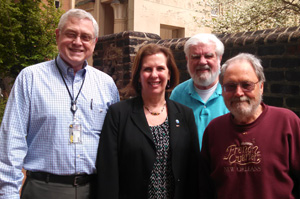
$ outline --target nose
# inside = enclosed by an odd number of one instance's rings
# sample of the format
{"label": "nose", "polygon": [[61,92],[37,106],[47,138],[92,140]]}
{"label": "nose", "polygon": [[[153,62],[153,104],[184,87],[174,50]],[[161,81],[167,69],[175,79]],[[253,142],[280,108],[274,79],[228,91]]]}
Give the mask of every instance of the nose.
{"label": "nose", "polygon": [[151,77],[157,77],[158,75],[157,71],[154,69],[151,74]]}
{"label": "nose", "polygon": [[237,96],[243,96],[244,94],[244,92],[239,84],[238,84],[234,93],[236,97]]}
{"label": "nose", "polygon": [[200,56],[199,61],[200,64],[202,65],[206,65],[207,63],[207,61],[205,57],[204,56]]}
{"label": "nose", "polygon": [[80,44],[81,46],[82,42],[81,39],[79,35],[77,35],[77,37],[73,39],[73,43],[76,44]]}

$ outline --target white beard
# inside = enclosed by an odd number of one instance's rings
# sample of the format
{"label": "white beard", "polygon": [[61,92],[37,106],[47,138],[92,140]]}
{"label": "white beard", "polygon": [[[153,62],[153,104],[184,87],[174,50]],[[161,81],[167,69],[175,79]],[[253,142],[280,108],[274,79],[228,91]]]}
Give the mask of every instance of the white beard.
{"label": "white beard", "polygon": [[[262,100],[262,96],[260,96],[260,98],[256,103],[256,101],[252,99],[252,100],[246,96],[241,96],[243,97],[237,98],[237,97],[230,100],[228,105],[228,103],[225,104],[230,111],[236,118],[240,118],[249,117],[253,115],[254,115]],[[232,102],[234,102],[234,105],[232,105]]]}
{"label": "white beard", "polygon": [[188,71],[195,84],[201,86],[206,87],[214,83],[217,78],[219,74],[219,71],[213,72],[212,72],[210,67],[207,65],[203,66],[197,66],[195,70],[203,69],[207,69],[209,70],[208,74],[207,72],[203,73],[199,72],[197,74],[197,72],[192,74],[189,69],[189,65],[188,67],[187,65]]}

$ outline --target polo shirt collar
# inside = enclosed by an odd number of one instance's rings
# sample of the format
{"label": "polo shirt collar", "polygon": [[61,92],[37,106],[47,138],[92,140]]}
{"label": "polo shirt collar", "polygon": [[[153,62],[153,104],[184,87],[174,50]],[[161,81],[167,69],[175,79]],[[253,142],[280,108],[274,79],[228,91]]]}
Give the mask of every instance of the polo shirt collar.
{"label": "polo shirt collar", "polygon": [[[190,80],[186,80],[188,81],[188,85],[187,87],[189,95],[194,98],[202,102],[203,102],[201,98],[196,91],[194,85],[192,78],[188,79]],[[222,88],[219,82],[218,83],[217,87],[215,91],[210,97],[208,101],[214,98],[218,97],[222,95]]]}

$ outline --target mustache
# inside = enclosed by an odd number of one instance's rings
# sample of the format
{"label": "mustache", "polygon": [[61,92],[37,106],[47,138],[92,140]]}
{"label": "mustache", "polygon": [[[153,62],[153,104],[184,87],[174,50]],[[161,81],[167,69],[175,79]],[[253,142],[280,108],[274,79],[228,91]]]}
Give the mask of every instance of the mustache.
{"label": "mustache", "polygon": [[194,69],[199,70],[210,70],[212,69],[208,66],[210,65],[198,66],[200,65],[196,66],[196,68]]}
{"label": "mustache", "polygon": [[246,96],[243,96],[239,97],[235,97],[231,99],[231,102],[242,102],[247,101],[245,102],[250,102],[250,99]]}

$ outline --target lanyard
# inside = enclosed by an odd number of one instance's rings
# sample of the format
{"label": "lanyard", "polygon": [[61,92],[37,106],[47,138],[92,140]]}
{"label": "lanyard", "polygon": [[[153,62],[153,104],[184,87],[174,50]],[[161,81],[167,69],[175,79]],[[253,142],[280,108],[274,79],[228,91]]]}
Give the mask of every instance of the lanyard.
{"label": "lanyard", "polygon": [[85,79],[85,75],[84,78],[78,93],[76,97],[75,98],[74,100],[73,95],[72,97],[71,93],[62,74],[62,72],[58,65],[57,60],[57,56],[55,59],[56,68],[57,67],[62,78],[68,92],[71,100],[71,108],[70,108],[74,116],[76,111],[77,111],[78,107],[76,106],[77,100],[78,97],[81,92]]}

